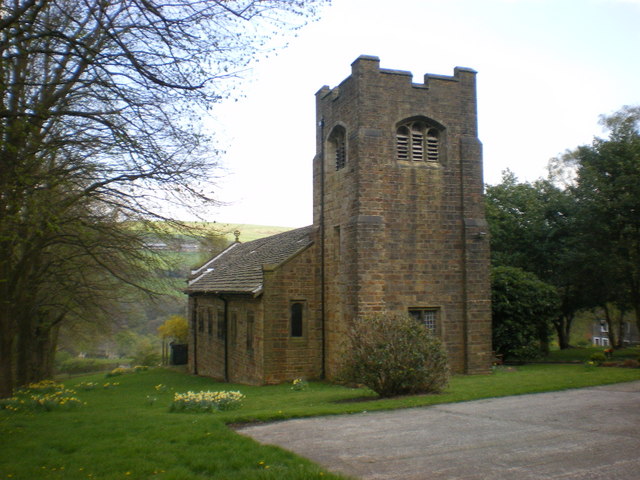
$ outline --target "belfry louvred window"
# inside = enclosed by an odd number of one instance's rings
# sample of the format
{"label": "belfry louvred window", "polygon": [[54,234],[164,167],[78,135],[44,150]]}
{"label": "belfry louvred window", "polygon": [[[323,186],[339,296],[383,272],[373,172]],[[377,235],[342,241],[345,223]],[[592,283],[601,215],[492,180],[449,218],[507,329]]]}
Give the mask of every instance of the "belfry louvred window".
{"label": "belfry louvred window", "polygon": [[338,124],[332,131],[328,139],[328,152],[330,157],[334,162],[335,170],[341,170],[346,166],[347,160],[346,135],[346,129]]}
{"label": "belfry louvred window", "polygon": [[426,122],[419,120],[405,123],[399,127],[396,132],[396,154],[398,160],[420,162],[426,161],[431,162],[438,162],[440,153],[439,131],[435,128],[428,126]]}

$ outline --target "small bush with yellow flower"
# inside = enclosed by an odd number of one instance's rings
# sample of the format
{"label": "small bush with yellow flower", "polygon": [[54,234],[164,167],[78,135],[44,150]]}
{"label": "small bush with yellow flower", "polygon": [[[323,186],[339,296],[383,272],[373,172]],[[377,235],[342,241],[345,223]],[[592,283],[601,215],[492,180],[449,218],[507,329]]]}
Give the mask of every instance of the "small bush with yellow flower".
{"label": "small bush with yellow flower", "polygon": [[76,392],[70,389],[66,389],[64,385],[51,380],[46,380],[29,384],[17,390],[13,397],[0,400],[0,409],[16,412],[24,412],[66,410],[72,409],[81,406],[82,402],[76,397]]}
{"label": "small bush with yellow flower", "polygon": [[295,391],[302,391],[307,389],[308,385],[308,384],[304,379],[300,378],[297,378],[292,381],[292,384],[291,389]]}
{"label": "small bush with yellow flower", "polygon": [[185,393],[175,393],[173,401],[170,408],[171,412],[209,412],[233,410],[241,407],[242,401],[246,396],[237,391],[206,391],[194,392],[190,391]]}

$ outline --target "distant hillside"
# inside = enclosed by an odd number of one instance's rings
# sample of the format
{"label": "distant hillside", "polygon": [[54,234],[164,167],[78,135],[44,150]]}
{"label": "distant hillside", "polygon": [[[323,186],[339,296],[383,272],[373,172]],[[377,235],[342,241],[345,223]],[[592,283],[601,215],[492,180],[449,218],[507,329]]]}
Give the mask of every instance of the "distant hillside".
{"label": "distant hillside", "polygon": [[239,240],[242,242],[246,242],[288,231],[294,229],[291,227],[267,226],[259,225],[220,223],[208,223],[207,226],[214,230],[219,230],[230,242],[235,240],[234,230],[240,232]]}
{"label": "distant hillside", "polygon": [[176,231],[172,233],[173,227],[164,228],[165,236],[150,234],[147,245],[154,250],[165,252],[179,261],[184,267],[172,276],[180,276],[190,268],[194,268],[202,264],[214,254],[222,250],[235,241],[234,232],[239,231],[239,241],[244,243],[291,230],[291,227],[270,226],[211,222],[190,222],[189,225],[194,229],[188,234]]}

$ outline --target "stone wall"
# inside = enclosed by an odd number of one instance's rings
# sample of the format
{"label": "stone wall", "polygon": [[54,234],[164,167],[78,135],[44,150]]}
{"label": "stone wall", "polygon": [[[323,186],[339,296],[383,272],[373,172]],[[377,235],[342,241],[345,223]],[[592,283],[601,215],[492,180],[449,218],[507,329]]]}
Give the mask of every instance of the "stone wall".
{"label": "stone wall", "polygon": [[[322,376],[322,334],[321,311],[317,296],[318,270],[315,260],[315,244],[280,265],[265,265],[263,269],[264,275],[264,293],[262,297],[265,318],[264,367],[264,383],[276,383],[292,380],[296,378],[317,379]],[[302,336],[296,337],[291,335],[291,308],[294,303],[302,304]]]}
{"label": "stone wall", "polygon": [[263,372],[263,356],[264,346],[262,301],[247,295],[203,295],[190,297],[192,324],[190,330],[189,352],[196,352],[189,359],[190,369],[193,373],[214,378],[218,380],[251,384],[260,384],[264,383]]}

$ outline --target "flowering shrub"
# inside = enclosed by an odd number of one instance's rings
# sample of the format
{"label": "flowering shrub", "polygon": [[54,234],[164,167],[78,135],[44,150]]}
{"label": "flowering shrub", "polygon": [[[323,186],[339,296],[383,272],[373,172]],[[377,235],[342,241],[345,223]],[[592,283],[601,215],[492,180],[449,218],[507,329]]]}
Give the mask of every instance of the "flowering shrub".
{"label": "flowering shrub", "polygon": [[99,385],[95,382],[81,382],[76,385],[76,388],[87,391],[96,389]]}
{"label": "flowering shrub", "polygon": [[305,390],[308,386],[308,383],[304,380],[300,378],[298,378],[293,380],[292,385],[292,390],[299,391]]}
{"label": "flowering shrub", "polygon": [[344,359],[342,378],[348,382],[365,385],[383,397],[389,397],[398,395],[424,393],[440,393],[448,383],[449,372],[446,353],[441,341],[429,332],[424,326],[408,315],[380,314],[365,318],[355,319],[348,335],[348,345]]}
{"label": "flowering shrub", "polygon": [[133,369],[132,369],[128,367],[117,367],[106,374],[106,378],[117,376],[133,373]]}
{"label": "flowering shrub", "polygon": [[245,396],[237,391],[225,391],[213,392],[209,391],[193,392],[190,391],[185,393],[175,393],[173,402],[171,406],[171,411],[175,412],[184,411],[209,412],[230,410],[240,408],[241,403]]}
{"label": "flowering shrub", "polygon": [[106,377],[110,377],[123,375],[142,372],[147,371],[149,367],[137,365],[133,367],[125,366],[121,366],[114,369],[110,371],[106,374]]}
{"label": "flowering shrub", "polygon": [[65,386],[53,380],[43,380],[38,382],[29,384],[23,387],[22,387],[17,391],[22,392],[31,392],[48,393],[57,391],[64,388]]}
{"label": "flowering shrub", "polygon": [[16,412],[27,411],[50,411],[58,409],[70,409],[82,405],[82,402],[75,396],[76,392],[70,389],[65,389],[64,385],[58,383],[50,380],[47,380],[36,383],[30,384],[18,390],[15,396],[6,399],[0,400],[0,409],[3,409]]}

